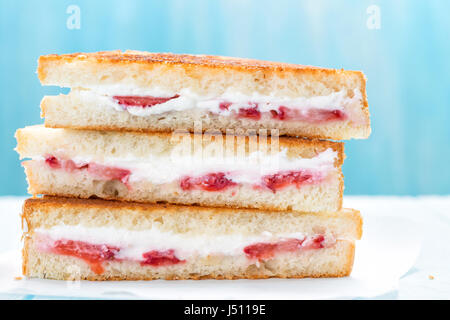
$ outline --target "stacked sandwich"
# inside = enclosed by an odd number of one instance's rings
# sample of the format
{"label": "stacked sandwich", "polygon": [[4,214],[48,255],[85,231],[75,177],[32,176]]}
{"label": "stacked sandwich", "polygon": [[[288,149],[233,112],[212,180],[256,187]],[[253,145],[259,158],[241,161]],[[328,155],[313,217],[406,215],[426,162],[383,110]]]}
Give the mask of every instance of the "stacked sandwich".
{"label": "stacked sandwich", "polygon": [[18,152],[23,161],[31,195],[44,195],[26,200],[23,209],[24,231],[23,271],[26,276],[55,279],[123,280],[134,279],[220,279],[286,277],[329,277],[350,275],[353,263],[355,241],[361,237],[362,221],[358,211],[342,208],[343,184],[342,166],[344,158],[343,143],[319,139],[366,138],[371,133],[365,90],[365,79],[363,73],[252,60],[221,57],[112,51],[86,54],[49,55],[39,58],[38,75],[42,84],[72,88],[68,94],[44,97],[41,104],[45,125],[28,127],[17,131]]}

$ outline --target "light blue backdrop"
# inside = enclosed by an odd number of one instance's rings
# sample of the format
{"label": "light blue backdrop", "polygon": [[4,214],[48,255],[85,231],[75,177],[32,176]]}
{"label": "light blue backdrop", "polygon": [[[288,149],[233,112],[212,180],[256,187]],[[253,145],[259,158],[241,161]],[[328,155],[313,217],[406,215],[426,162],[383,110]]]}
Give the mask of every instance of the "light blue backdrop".
{"label": "light blue backdrop", "polygon": [[[368,78],[368,93],[373,132],[369,140],[351,141],[346,144],[345,181],[347,194],[385,194],[406,195],[450,193],[450,125],[450,18],[450,1],[393,0],[265,1],[226,0],[182,1],[60,1],[22,1],[0,0],[0,113],[0,195],[20,195],[26,192],[25,176],[14,151],[15,143],[13,136],[16,128],[41,122],[39,115],[39,102],[43,95],[58,92],[56,88],[41,87],[35,73],[37,57],[42,54],[119,49],[129,49],[183,53],[199,53],[238,56],[339,68],[363,70]],[[69,30],[66,26],[67,6],[78,5],[81,11],[81,29]],[[380,29],[368,29],[367,24],[369,5],[377,5],[381,11]]]}

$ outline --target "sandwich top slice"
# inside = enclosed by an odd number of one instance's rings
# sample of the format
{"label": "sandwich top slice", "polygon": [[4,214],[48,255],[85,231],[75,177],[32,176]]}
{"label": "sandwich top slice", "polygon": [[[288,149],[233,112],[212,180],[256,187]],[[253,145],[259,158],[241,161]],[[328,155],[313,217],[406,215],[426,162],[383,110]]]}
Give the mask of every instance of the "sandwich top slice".
{"label": "sandwich top slice", "polygon": [[282,137],[242,136],[216,134],[164,133],[130,133],[60,129],[33,126],[17,130],[17,150],[21,158],[31,158],[23,163],[29,184],[29,193],[87,198],[95,196],[100,198],[144,202],[155,202],[162,201],[170,203],[269,209],[276,210],[325,211],[336,211],[341,208],[343,188],[342,164],[344,156],[343,143]]}
{"label": "sandwich top slice", "polygon": [[362,236],[362,220],[358,211],[347,209],[333,213],[323,212],[318,214],[295,212],[262,211],[250,209],[211,208],[192,206],[155,205],[99,200],[86,200],[69,198],[45,197],[40,199],[27,199],[24,205],[23,214],[24,235],[23,272],[28,277],[68,280],[80,279],[97,280],[201,279],[209,278],[223,279],[283,277],[331,277],[346,276],[350,274],[353,263],[355,241]]}
{"label": "sandwich top slice", "polygon": [[48,96],[42,100],[41,107],[46,126],[53,127],[112,130],[145,131],[171,131],[178,129],[196,130],[195,123],[200,123],[202,130],[218,130],[224,132],[228,129],[251,128],[277,129],[280,135],[299,136],[337,140],[355,138],[367,138],[371,132],[364,76],[362,72],[330,69],[299,65],[228,57],[130,51],[112,51],[108,52],[49,55],[39,57],[38,74],[41,84],[72,88],[68,95]]}

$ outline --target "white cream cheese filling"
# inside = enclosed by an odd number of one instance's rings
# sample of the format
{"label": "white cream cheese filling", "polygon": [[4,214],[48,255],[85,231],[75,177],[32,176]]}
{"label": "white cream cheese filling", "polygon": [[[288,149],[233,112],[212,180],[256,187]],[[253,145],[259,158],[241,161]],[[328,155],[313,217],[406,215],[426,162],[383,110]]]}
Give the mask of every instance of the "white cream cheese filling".
{"label": "white cream cheese filling", "polygon": [[[212,173],[224,173],[226,177],[237,183],[260,184],[263,176],[285,172],[306,170],[312,174],[316,174],[324,177],[331,171],[336,170],[334,163],[337,157],[337,152],[330,148],[311,158],[287,157],[287,148],[276,154],[268,154],[257,151],[243,157],[212,156],[208,157],[203,156],[199,153],[186,155],[175,152],[167,156],[157,156],[149,155],[144,159],[129,155],[121,158],[100,158],[85,156],[78,156],[70,159],[78,165],[93,163],[123,169],[130,170],[129,182],[145,180],[157,184],[171,183],[186,176],[197,177]],[[57,150],[51,155],[64,159],[65,150]],[[44,155],[30,157],[38,161],[45,161]]]}
{"label": "white cream cheese filling", "polygon": [[[113,246],[121,249],[114,257],[118,259],[137,260],[135,261],[143,260],[143,253],[155,250],[160,251],[173,250],[178,259],[188,259],[195,256],[205,257],[211,254],[220,254],[234,256],[245,255],[243,250],[246,246],[262,242],[271,243],[293,238],[302,240],[306,237],[303,233],[272,234],[269,232],[264,232],[258,235],[226,234],[204,234],[198,235],[174,233],[160,230],[156,225],[146,230],[130,230],[121,228],[107,227],[85,227],[81,225],[70,226],[68,225],[57,225],[47,229],[42,228],[36,229],[34,235],[40,239],[44,239],[44,243],[40,245],[44,251],[46,245],[51,247],[53,241],[64,240],[82,241],[92,244]],[[331,235],[325,236],[324,245],[332,244],[336,241]]]}
{"label": "white cream cheese filling", "polygon": [[[303,97],[294,98],[288,97],[279,97],[272,95],[262,95],[255,92],[250,95],[242,93],[234,89],[228,90],[218,97],[199,95],[189,89],[183,89],[177,93],[169,92],[156,88],[150,89],[128,88],[124,88],[120,86],[94,87],[88,90],[72,89],[72,93],[76,94],[85,103],[89,101],[105,107],[119,111],[126,111],[133,115],[143,117],[171,112],[199,109],[216,114],[227,116],[233,113],[238,113],[240,108],[251,108],[253,104],[258,104],[258,110],[262,113],[267,113],[282,106],[295,110],[307,111],[313,109],[328,110],[332,111],[337,110],[349,113],[351,116],[355,111],[355,105],[359,106],[362,99],[361,92],[356,89],[353,92],[353,96],[349,97],[346,90],[337,91],[325,96]],[[121,106],[112,96],[148,96],[165,98],[169,98],[176,95],[180,97],[171,99],[166,102],[149,107],[131,106]],[[220,104],[224,102],[231,103],[226,110],[220,108]]]}

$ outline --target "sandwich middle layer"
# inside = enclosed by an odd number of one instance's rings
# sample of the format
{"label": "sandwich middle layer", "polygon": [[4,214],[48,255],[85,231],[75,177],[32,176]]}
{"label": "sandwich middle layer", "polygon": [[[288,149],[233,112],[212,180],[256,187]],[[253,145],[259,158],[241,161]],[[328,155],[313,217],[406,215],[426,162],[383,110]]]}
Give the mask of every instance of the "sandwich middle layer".
{"label": "sandwich middle layer", "polygon": [[[149,134],[121,133],[52,129],[36,126],[18,130],[18,151],[22,158],[32,158],[24,162],[31,193],[83,197],[95,196],[110,199],[120,199],[144,202],[166,201],[172,203],[261,208],[284,210],[289,209],[307,211],[340,210],[342,198],[342,174],[343,144],[333,142],[286,138],[270,139],[265,141],[257,140],[254,146],[250,137],[232,137],[228,140],[208,135],[181,135],[178,140],[167,134]],[[196,144],[202,147],[196,151]]]}

